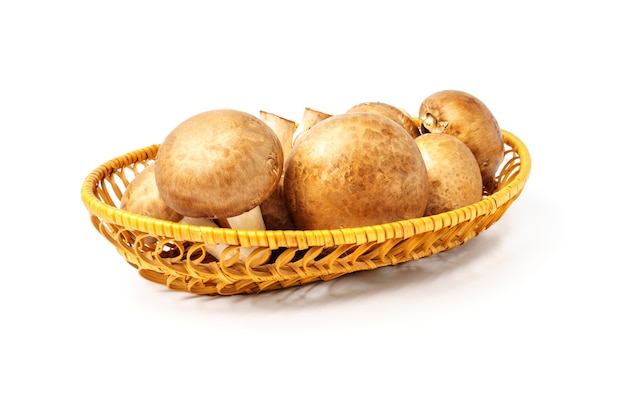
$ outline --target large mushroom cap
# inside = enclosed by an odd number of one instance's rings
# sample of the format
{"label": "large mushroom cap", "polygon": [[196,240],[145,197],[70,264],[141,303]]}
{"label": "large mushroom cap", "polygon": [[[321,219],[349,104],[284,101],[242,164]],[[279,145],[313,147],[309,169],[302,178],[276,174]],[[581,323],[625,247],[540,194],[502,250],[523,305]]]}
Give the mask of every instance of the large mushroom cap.
{"label": "large mushroom cap", "polygon": [[320,122],[303,133],[287,159],[284,182],[286,203],[297,229],[330,229],[365,226],[408,219],[423,216],[428,196],[428,182],[426,168],[418,148],[410,134],[396,122],[378,114],[357,112],[335,115]]}
{"label": "large mushroom cap", "polygon": [[185,216],[221,219],[237,216],[254,208],[270,195],[280,179],[283,167],[283,154],[280,142],[274,131],[264,122],[252,115],[238,110],[220,109],[203,112],[191,117],[180,124],[168,135],[157,152],[155,177],[163,200],[171,207]]}

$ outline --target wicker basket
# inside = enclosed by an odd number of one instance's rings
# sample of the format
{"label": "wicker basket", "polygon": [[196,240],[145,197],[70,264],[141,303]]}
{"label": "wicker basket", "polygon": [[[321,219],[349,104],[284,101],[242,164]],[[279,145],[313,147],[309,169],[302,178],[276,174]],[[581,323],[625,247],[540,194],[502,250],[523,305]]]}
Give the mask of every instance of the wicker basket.
{"label": "wicker basket", "polygon": [[[125,154],[98,167],[85,178],[82,187],[82,200],[91,215],[92,224],[144,278],[172,289],[198,294],[224,295],[247,294],[290,287],[323,280],[330,280],[355,271],[368,270],[414,260],[452,249],[475,237],[498,220],[521,193],[530,173],[530,156],[522,140],[504,130],[505,158],[497,177],[496,190],[475,204],[441,214],[373,226],[330,230],[250,231],[188,225],[136,215],[118,208],[121,197],[127,185],[139,172],[154,161],[159,145],[154,145]],[[204,246],[222,244],[227,246],[218,260],[209,254]],[[244,261],[239,261],[239,248],[254,248]]]}

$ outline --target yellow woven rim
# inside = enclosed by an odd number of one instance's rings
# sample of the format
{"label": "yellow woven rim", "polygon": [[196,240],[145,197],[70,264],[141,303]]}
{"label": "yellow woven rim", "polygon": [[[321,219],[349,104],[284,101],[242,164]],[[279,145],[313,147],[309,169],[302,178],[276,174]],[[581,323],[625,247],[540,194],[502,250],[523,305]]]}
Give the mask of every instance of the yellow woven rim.
{"label": "yellow woven rim", "polygon": [[[373,269],[421,258],[453,248],[476,236],[498,220],[522,191],[530,173],[531,164],[528,150],[521,140],[511,133],[503,130],[506,151],[505,158],[497,177],[496,190],[475,204],[441,214],[373,226],[328,230],[238,230],[181,224],[137,215],[117,208],[126,186],[141,170],[154,161],[159,145],[153,145],[133,151],[100,165],[85,178],[81,192],[82,200],[91,215],[92,224],[144,278],[176,290],[202,294],[243,294],[284,288],[322,280],[333,279],[351,272]],[[211,258],[204,246],[222,244],[227,246],[220,259]],[[239,263],[239,248],[252,248],[252,253]]]}

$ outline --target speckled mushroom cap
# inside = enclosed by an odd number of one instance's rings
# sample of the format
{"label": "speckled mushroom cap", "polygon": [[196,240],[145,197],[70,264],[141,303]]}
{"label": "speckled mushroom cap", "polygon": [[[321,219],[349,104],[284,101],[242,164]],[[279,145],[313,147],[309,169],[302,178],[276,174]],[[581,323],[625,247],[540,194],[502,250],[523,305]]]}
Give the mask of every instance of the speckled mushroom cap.
{"label": "speckled mushroom cap", "polygon": [[182,215],[178,213],[166,204],[161,197],[155,181],[155,166],[153,163],[139,173],[128,185],[122,196],[120,203],[120,208],[133,213],[163,220],[175,221],[176,222],[182,219]]}
{"label": "speckled mushroom cap", "polygon": [[430,196],[424,215],[433,215],[471,205],[481,200],[483,192],[483,184],[479,165],[469,147],[452,135],[441,133],[426,133],[415,139],[426,165],[430,185],[429,192]]}
{"label": "speckled mushroom cap", "polygon": [[418,126],[408,112],[390,104],[381,102],[363,102],[353,106],[347,111],[348,113],[355,112],[365,112],[379,114],[385,116],[398,123],[406,129],[412,137],[416,138],[419,134]]}
{"label": "speckled mushroom cap", "polygon": [[423,215],[428,200],[428,180],[425,165],[414,139],[402,126],[386,117],[377,114],[356,112],[332,116],[318,123],[305,132],[292,150],[286,162],[284,183],[286,204],[297,229],[331,229],[367,226],[419,217]]}
{"label": "speckled mushroom cap", "polygon": [[283,167],[283,154],[278,137],[268,125],[255,116],[239,110],[217,109],[198,114],[182,122],[163,140],[156,157],[155,178],[163,200],[178,212],[186,216],[216,219],[224,219],[236,216],[254,208],[267,198],[279,182]]}
{"label": "speckled mushroom cap", "polygon": [[492,181],[504,157],[504,142],[498,122],[487,106],[476,97],[463,91],[455,90],[443,90],[431,94],[422,101],[419,110],[419,117],[421,125],[425,132],[450,134],[456,137],[468,146],[474,155],[479,165],[484,183]]}

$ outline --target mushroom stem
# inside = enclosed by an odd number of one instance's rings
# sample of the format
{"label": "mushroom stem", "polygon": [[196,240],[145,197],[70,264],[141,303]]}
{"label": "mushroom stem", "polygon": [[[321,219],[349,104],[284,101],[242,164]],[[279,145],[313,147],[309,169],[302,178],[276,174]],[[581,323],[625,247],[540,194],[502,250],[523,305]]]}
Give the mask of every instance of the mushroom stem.
{"label": "mushroom stem", "polygon": [[225,226],[233,229],[242,230],[265,230],[266,228],[262,215],[261,211],[260,206],[257,206],[252,209],[239,215],[224,219]]}
{"label": "mushroom stem", "polygon": [[[203,218],[197,218],[184,216],[178,223],[200,226],[219,227],[216,223],[209,219]],[[219,260],[223,251],[228,246],[224,244],[218,244],[216,245],[205,245],[205,250]]]}
{"label": "mushroom stem", "polygon": [[[260,206],[257,206],[252,209],[241,214],[222,220],[226,225],[232,229],[237,230],[266,230],[266,226],[262,214]],[[245,262],[248,257],[257,247],[250,247],[246,248],[242,247],[239,250],[239,261]]]}
{"label": "mushroom stem", "polygon": [[301,121],[298,125],[296,130],[294,133],[292,142],[294,146],[297,142],[299,137],[302,133],[306,131],[319,122],[333,115],[307,107],[304,110],[303,115]]}
{"label": "mushroom stem", "polygon": [[260,113],[260,118],[272,128],[276,132],[282,147],[285,160],[292,148],[293,137],[297,127],[295,122],[284,118],[273,113],[261,110]]}
{"label": "mushroom stem", "polygon": [[[218,228],[220,227],[217,223],[210,219],[206,218],[183,217],[178,223],[200,226],[214,227]],[[228,258],[222,260],[222,255],[224,251],[228,248],[228,244],[216,244],[214,245],[205,245],[205,250],[219,261],[227,261],[232,259],[233,254]],[[245,260],[255,248],[239,248],[240,256],[240,260],[245,261]]]}
{"label": "mushroom stem", "polygon": [[[284,169],[278,184],[268,198],[261,203],[261,212],[267,229],[274,230],[282,230],[293,229],[294,226],[284,200]],[[265,111],[260,112],[261,119],[267,123],[276,133],[283,148],[284,158],[283,160],[285,164],[292,147],[292,140],[297,127],[295,122]]]}

